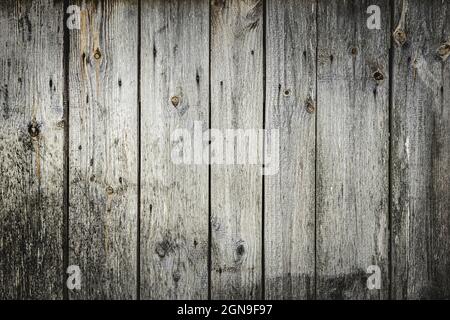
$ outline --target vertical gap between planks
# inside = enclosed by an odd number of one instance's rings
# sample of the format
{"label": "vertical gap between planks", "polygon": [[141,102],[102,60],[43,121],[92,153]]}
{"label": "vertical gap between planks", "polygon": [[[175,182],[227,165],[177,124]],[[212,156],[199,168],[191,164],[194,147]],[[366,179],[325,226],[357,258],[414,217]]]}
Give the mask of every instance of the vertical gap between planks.
{"label": "vertical gap between planks", "polygon": [[66,271],[69,264],[69,78],[70,56],[70,40],[69,29],[67,28],[65,23],[69,16],[67,12],[69,5],[70,5],[69,0],[64,0],[63,7],[64,11],[63,16],[63,74],[64,83],[63,85],[64,123],[64,146],[63,150],[64,154],[63,169],[63,182],[64,186],[63,197],[63,228],[62,232],[63,242],[63,259],[62,284],[63,300],[68,300],[68,289],[65,283]]}
{"label": "vertical gap between planks", "polygon": [[392,300],[392,269],[393,265],[392,254],[392,208],[392,152],[393,148],[392,143],[392,127],[393,123],[392,118],[393,108],[394,72],[394,40],[392,36],[395,20],[395,0],[389,0],[389,8],[391,12],[390,16],[389,33],[390,42],[389,57],[389,84],[388,127],[389,132],[388,133],[389,144],[388,151],[388,228],[389,232],[388,255],[388,299]]}
{"label": "vertical gap between planks", "polygon": [[208,127],[209,131],[208,156],[209,157],[208,162],[208,255],[207,259],[208,279],[208,294],[207,299],[211,301],[211,294],[212,254],[212,231],[211,220],[212,216],[211,195],[211,37],[211,10],[211,1],[209,1],[208,26],[208,37],[209,35],[208,44],[209,51],[208,54],[208,81]]}
{"label": "vertical gap between planks", "polygon": [[138,131],[137,138],[137,147],[138,151],[137,158],[137,227],[136,260],[136,300],[140,300],[140,273],[141,269],[140,262],[140,253],[141,225],[141,33],[141,0],[138,0],[137,35],[137,99],[138,103],[137,110],[137,127]]}
{"label": "vertical gap between planks", "polygon": [[262,200],[261,206],[262,210],[261,225],[261,278],[261,298],[265,301],[265,175],[264,171],[265,167],[265,141],[266,131],[265,133],[266,125],[266,79],[267,73],[266,62],[267,22],[266,12],[267,13],[266,1],[263,1],[263,65],[263,118],[262,116],[263,121],[262,126],[263,130],[262,145],[262,162],[261,166],[262,182]]}
{"label": "vertical gap between planks", "polygon": [[319,8],[319,1],[321,0],[316,0],[315,5],[316,5],[315,12],[315,32],[316,36],[315,57],[315,102],[316,107],[315,120],[314,131],[315,129],[315,135],[314,139],[315,143],[314,170],[314,300],[318,299],[317,298],[317,148],[317,133],[318,113],[319,109],[318,102],[318,56],[319,34],[318,22]]}

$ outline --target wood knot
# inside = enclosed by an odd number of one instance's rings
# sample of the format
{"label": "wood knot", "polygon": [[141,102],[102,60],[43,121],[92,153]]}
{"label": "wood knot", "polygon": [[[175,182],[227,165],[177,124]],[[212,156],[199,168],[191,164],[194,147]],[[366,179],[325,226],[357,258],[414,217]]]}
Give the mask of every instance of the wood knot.
{"label": "wood knot", "polygon": [[173,252],[176,247],[176,245],[166,236],[163,240],[155,244],[155,252],[161,259],[172,252]]}
{"label": "wood knot", "polygon": [[155,249],[155,251],[160,258],[163,258],[165,256],[165,252],[161,246],[159,245],[157,245]]}
{"label": "wood knot", "polygon": [[307,112],[311,114],[312,112],[313,114],[315,110],[315,106],[314,102],[311,97],[309,97],[306,102],[306,108]]}
{"label": "wood knot", "polygon": [[109,185],[106,189],[106,191],[108,195],[112,195],[114,193],[114,189],[110,186]]}
{"label": "wood knot", "polygon": [[175,271],[172,276],[174,281],[177,282],[181,279],[181,275],[179,271]]}
{"label": "wood knot", "polygon": [[385,77],[382,71],[378,69],[373,73],[373,77],[374,79],[377,83],[381,83],[384,79]]}
{"label": "wood knot", "polygon": [[178,96],[174,96],[171,98],[171,102],[172,104],[175,108],[179,105],[180,99]]}
{"label": "wood knot", "polygon": [[59,128],[64,128],[65,126],[65,120],[61,120],[57,122],[56,126]]}
{"label": "wood knot", "polygon": [[94,53],[94,58],[97,60],[99,60],[101,57],[102,56],[99,48],[97,48]]}
{"label": "wood knot", "polygon": [[40,126],[36,121],[34,117],[33,119],[28,125],[28,132],[32,138],[36,138],[39,136],[40,132]]}
{"label": "wood knot", "polygon": [[450,55],[450,41],[449,41],[445,43],[438,48],[437,52],[440,57],[443,61],[447,60],[447,59]]}
{"label": "wood knot", "polygon": [[242,263],[244,256],[246,252],[244,241],[243,242],[242,240],[237,242],[234,251],[234,262],[238,264]]}
{"label": "wood knot", "polygon": [[396,29],[393,35],[394,39],[397,44],[397,45],[402,46],[406,43],[407,37],[405,31],[404,31],[401,29]]}
{"label": "wood knot", "polygon": [[291,90],[290,89],[285,89],[287,90],[284,90],[283,94],[285,95],[283,96],[287,96],[286,97],[291,95]]}
{"label": "wood knot", "polygon": [[245,251],[245,248],[243,244],[241,244],[237,246],[236,250],[236,254],[239,256],[240,256],[244,255]]}

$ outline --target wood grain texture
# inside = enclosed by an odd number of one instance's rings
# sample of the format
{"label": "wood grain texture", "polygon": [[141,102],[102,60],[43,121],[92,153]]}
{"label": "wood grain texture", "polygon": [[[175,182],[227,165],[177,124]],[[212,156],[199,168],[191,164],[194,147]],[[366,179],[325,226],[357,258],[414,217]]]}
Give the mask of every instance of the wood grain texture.
{"label": "wood grain texture", "polygon": [[[388,1],[319,1],[318,22],[318,67],[317,149],[317,299],[367,299],[388,298],[388,207],[389,187],[388,183],[389,117],[389,82],[388,78],[390,33]],[[368,276],[365,271],[369,265],[379,265],[382,273],[382,290],[368,290],[366,283]],[[378,5],[382,13],[382,26],[380,30],[369,30],[365,24],[369,15],[365,12],[370,5]]]}
{"label": "wood grain texture", "polygon": [[[190,163],[178,163],[172,156],[180,146],[193,142],[196,122],[200,132],[208,128],[209,108],[209,21],[209,1],[159,1],[142,1],[142,48],[141,52],[142,74],[142,104],[141,109],[142,154],[141,252],[141,299],[206,299],[208,295],[208,166],[190,156]],[[185,132],[188,136],[177,136],[180,130]],[[189,155],[186,148],[183,155]],[[203,147],[207,150],[207,143]]]}
{"label": "wood grain texture", "polygon": [[[0,299],[62,299],[67,276],[62,264],[79,265],[82,273],[81,290],[69,290],[68,299],[137,299],[172,299],[417,299],[450,298],[450,0],[49,0],[5,0],[0,2],[0,241]],[[280,130],[279,170],[263,177],[261,172],[263,152],[274,153],[273,146],[259,138],[243,148],[233,143],[248,143],[245,129]],[[65,29],[64,3],[81,7],[81,29]],[[381,290],[367,289],[367,267],[378,264],[382,273]],[[381,30],[371,30],[366,26],[370,4],[381,8]],[[219,149],[223,141],[223,160],[246,160],[246,164],[221,164]],[[258,163],[248,164],[248,157],[256,147]],[[242,129],[240,139],[230,135],[229,129]],[[213,137],[201,131],[214,128]],[[182,154],[188,163],[178,163]],[[68,117],[63,113],[69,100]]]}
{"label": "wood grain texture", "polygon": [[439,57],[438,48],[446,42],[450,41],[450,2],[437,0],[427,2],[411,0],[406,2],[405,11],[402,1],[395,1],[395,29],[400,23],[403,10],[405,18],[401,28],[406,34],[406,42],[402,45],[397,45],[394,52],[394,64],[392,124],[392,283],[392,298],[400,299],[450,298],[450,139],[450,60]]}
{"label": "wood grain texture", "polygon": [[70,172],[69,176],[70,190],[69,226],[70,246],[69,264],[81,266],[82,278],[81,290],[71,290],[70,299],[130,299],[136,297],[137,243],[137,155],[138,148],[137,57],[138,16],[137,1],[109,1],[80,1],[81,13],[81,30],[70,30],[70,147]]}
{"label": "wood grain texture", "polygon": [[[261,298],[262,240],[262,179],[260,167],[256,165],[227,165],[213,164],[211,168],[211,224],[212,230],[211,265],[211,295],[213,299],[250,299]],[[263,125],[263,2],[251,0],[245,1],[212,1],[211,6],[211,128],[218,129],[225,134],[225,129],[260,129]],[[225,147],[224,155],[235,151]]]}
{"label": "wood grain texture", "polygon": [[64,133],[63,116],[63,5],[62,1],[38,0],[40,1],[3,1],[0,5],[0,41],[1,45],[0,64],[0,299],[62,299],[63,269],[62,227],[63,219],[63,158]]}
{"label": "wood grain texture", "polygon": [[316,78],[316,2],[307,0],[267,0],[266,59],[266,130],[280,129],[280,166],[278,174],[265,176],[265,273],[266,299],[310,299],[314,297],[315,263],[315,114],[312,108],[315,100]]}

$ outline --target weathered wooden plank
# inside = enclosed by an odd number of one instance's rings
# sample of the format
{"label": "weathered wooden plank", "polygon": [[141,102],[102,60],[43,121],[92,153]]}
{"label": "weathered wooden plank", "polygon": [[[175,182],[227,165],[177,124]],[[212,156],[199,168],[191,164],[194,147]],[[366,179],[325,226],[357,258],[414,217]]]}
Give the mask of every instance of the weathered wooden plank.
{"label": "weathered wooden plank", "polygon": [[265,273],[266,299],[309,299],[314,297],[315,255],[315,119],[314,108],[316,81],[316,2],[307,0],[267,0],[266,65],[266,130],[280,129],[280,157],[279,173],[265,177]]}
{"label": "weathered wooden plank", "polygon": [[70,212],[69,219],[70,251],[69,264],[81,266],[82,278],[81,290],[71,292],[70,299],[128,299],[136,297],[137,243],[137,168],[138,146],[137,53],[138,19],[137,0],[108,1],[77,1],[81,8],[81,30],[70,30],[70,179]]}
{"label": "weathered wooden plank", "polygon": [[[252,299],[261,298],[262,247],[262,177],[259,165],[230,165],[211,164],[211,224],[212,228],[211,269],[211,295],[213,299]],[[245,1],[233,0],[231,1],[213,1],[211,8],[211,128],[218,129],[225,135],[227,129],[258,129],[263,127],[263,1],[249,0]],[[232,139],[223,139],[227,141],[223,153],[229,155],[239,148],[227,148]],[[250,145],[248,149],[255,148],[255,145]]]}
{"label": "weathered wooden plank", "polygon": [[[450,52],[450,2],[441,0],[427,1],[395,1],[395,38],[398,43],[394,52],[393,75],[392,141],[392,297],[398,299],[450,298],[450,108],[450,60],[444,56]],[[440,46],[447,42],[446,48]]]}
{"label": "weathered wooden plank", "polygon": [[[389,83],[388,79],[390,34],[388,1],[353,1],[319,1],[318,20],[318,93],[317,118],[317,264],[317,297],[327,299],[351,299],[388,298],[388,205],[389,97]],[[381,290],[368,290],[366,283],[367,277],[366,272],[369,265],[379,265],[382,275]],[[369,5],[378,5],[381,10],[381,30],[368,30],[366,21],[369,16],[366,12]]]}
{"label": "weathered wooden plank", "polygon": [[[209,1],[168,1],[142,1],[142,48],[141,52],[142,74],[142,102],[141,111],[142,167],[141,186],[142,190],[141,221],[141,299],[206,299],[208,295],[208,166],[189,152],[202,152],[196,145],[190,150],[184,149],[182,153],[191,159],[186,163],[178,163],[176,156],[178,148],[195,142],[191,139],[202,138],[201,130],[208,128],[209,108],[209,20]],[[200,137],[194,136],[195,125],[200,132]],[[186,135],[179,136],[180,131]],[[208,151],[206,143],[203,148]]]}
{"label": "weathered wooden plank", "polygon": [[0,8],[0,41],[1,45],[0,64],[0,299],[62,299],[63,277],[63,256],[62,241],[64,173],[63,166],[64,157],[63,146],[64,142],[63,107],[63,2],[50,0],[28,1],[11,1],[1,1]]}

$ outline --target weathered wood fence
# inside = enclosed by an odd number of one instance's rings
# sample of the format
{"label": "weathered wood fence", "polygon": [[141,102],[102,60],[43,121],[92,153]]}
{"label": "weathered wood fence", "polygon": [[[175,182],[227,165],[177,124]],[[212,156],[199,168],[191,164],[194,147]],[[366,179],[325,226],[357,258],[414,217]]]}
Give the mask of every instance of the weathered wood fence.
{"label": "weathered wood fence", "polygon": [[[261,299],[402,299],[450,297],[450,61],[450,0],[395,0],[203,0],[70,0],[5,0],[0,5],[0,298],[109,299]],[[280,130],[279,173],[263,176],[258,166],[178,165],[171,161],[171,133],[178,128],[193,130],[193,123],[200,120],[206,128],[263,128]],[[82,276],[81,290],[68,290],[66,283],[68,265],[79,265]],[[382,274],[381,289],[368,290],[366,283],[369,265],[378,265]],[[377,4],[381,11],[381,29],[367,28],[368,6]],[[77,18],[72,5],[80,6],[79,29],[66,27]]]}

